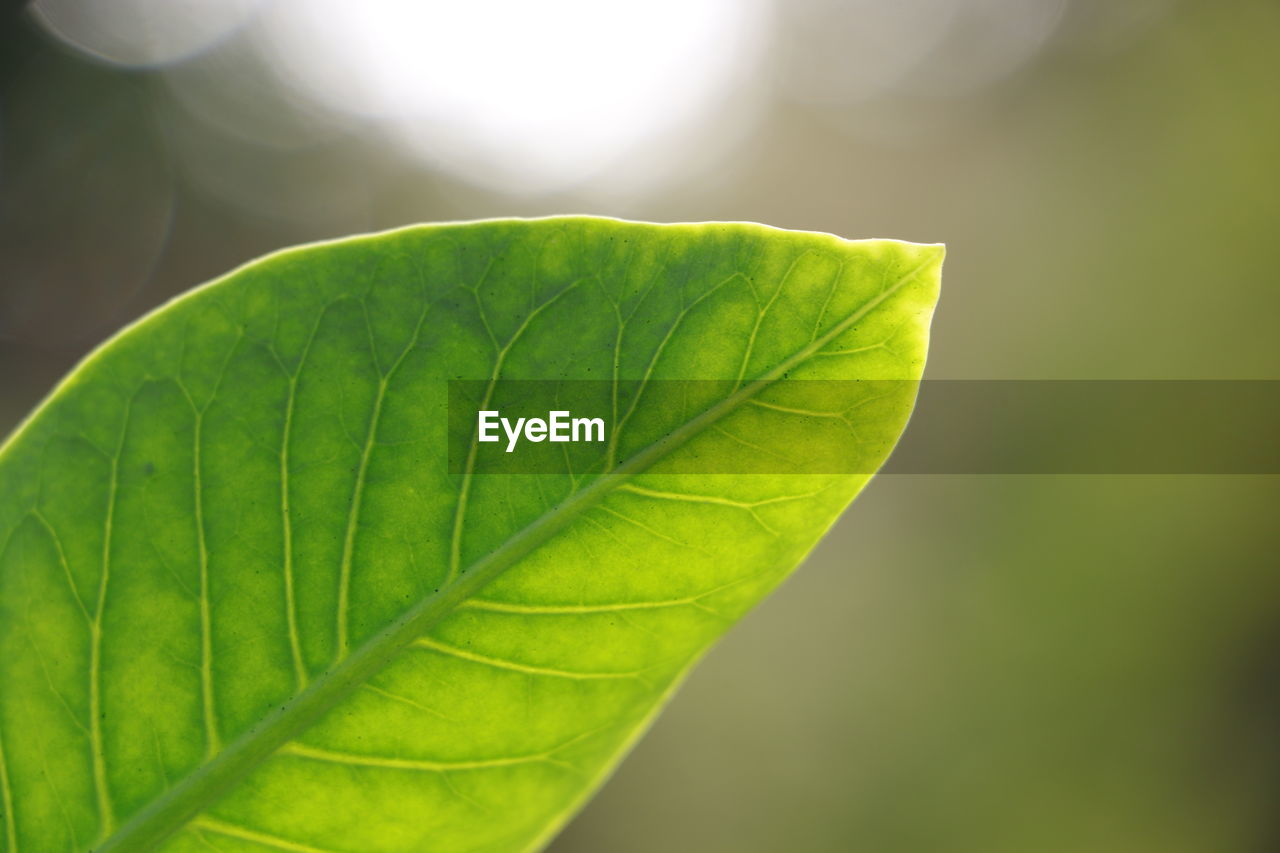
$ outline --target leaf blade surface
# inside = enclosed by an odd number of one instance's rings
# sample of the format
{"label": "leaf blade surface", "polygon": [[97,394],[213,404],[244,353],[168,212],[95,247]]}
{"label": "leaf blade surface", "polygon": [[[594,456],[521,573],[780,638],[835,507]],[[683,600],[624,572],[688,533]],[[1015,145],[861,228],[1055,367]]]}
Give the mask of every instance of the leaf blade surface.
{"label": "leaf blade surface", "polygon": [[[867,479],[865,473],[690,475],[674,464],[689,454],[785,455],[821,439],[812,405],[785,379],[918,379],[922,367],[941,249],[886,241],[852,241],[750,225],[660,226],[569,218],[419,227],[276,254],[202,288],[127,330],[84,363],[0,452],[0,793],[5,793],[5,850],[300,849],[365,851],[530,849],[546,840],[607,774],[707,646],[794,567]],[[552,380],[732,380],[733,393],[677,410],[634,397],[617,401],[616,469],[606,475],[487,476],[447,470],[444,385],[450,380]],[[859,416],[873,470],[906,423],[911,394]]]}

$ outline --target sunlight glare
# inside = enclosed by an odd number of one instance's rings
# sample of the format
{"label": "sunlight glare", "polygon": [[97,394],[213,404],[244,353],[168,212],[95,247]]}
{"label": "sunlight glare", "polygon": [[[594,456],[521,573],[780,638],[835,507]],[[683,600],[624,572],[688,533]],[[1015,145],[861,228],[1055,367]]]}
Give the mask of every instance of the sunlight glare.
{"label": "sunlight glare", "polygon": [[541,191],[571,185],[607,168],[655,137],[663,136],[716,108],[750,63],[761,42],[760,3],[747,0],[647,0],[643,3],[602,3],[597,0],[473,0],[463,3],[434,0],[283,0],[263,18],[260,35],[289,83],[326,108],[381,122],[398,143],[469,180],[506,190]]}

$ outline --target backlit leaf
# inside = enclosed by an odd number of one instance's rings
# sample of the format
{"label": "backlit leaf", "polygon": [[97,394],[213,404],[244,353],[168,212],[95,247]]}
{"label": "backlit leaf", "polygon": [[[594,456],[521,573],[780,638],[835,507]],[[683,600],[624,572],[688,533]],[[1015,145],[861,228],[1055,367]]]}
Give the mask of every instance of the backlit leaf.
{"label": "backlit leaf", "polygon": [[[83,363],[0,449],[0,847],[3,851],[497,851],[534,849],[547,842],[605,778],[706,648],[793,569],[868,479],[904,426],[913,391],[824,408],[805,380],[917,380],[922,370],[942,248],[888,241],[853,241],[745,224],[657,226],[582,217],[416,227],[277,253],[192,292],[122,332]],[[589,380],[612,393],[607,451],[590,466],[534,475],[479,473],[474,453],[450,469],[447,430],[450,380],[480,382]],[[833,428],[856,435],[863,465],[817,473],[787,467],[828,447]],[[724,380],[689,384],[679,403],[650,390],[672,380]]]}

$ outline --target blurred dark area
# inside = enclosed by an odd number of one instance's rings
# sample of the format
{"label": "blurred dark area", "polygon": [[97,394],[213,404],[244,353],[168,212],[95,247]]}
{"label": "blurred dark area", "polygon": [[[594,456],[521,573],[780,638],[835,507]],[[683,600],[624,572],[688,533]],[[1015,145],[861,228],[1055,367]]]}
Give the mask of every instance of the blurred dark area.
{"label": "blurred dark area", "polygon": [[[151,308],[260,254],[289,245],[418,222],[582,212],[658,221],[751,220],[842,235],[948,243],[948,255],[927,376],[937,379],[1280,379],[1280,278],[1273,252],[1280,215],[1280,5],[1272,0],[652,0],[648,3],[247,0],[43,1],[0,6],[0,434],[7,434],[92,347]],[[553,845],[553,851],[893,851],[1251,853],[1280,852],[1280,531],[1277,476],[886,476],[877,478],[802,570],[711,654],[615,778]]]}

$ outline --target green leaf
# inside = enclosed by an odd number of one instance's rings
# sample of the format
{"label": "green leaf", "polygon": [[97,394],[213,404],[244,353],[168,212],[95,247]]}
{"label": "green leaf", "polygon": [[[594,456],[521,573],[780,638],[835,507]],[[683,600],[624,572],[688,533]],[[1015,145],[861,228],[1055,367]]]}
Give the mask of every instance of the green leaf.
{"label": "green leaf", "polygon": [[[832,420],[855,428],[870,471],[884,459],[908,417],[913,389],[843,414],[819,410],[804,380],[919,378],[943,250],[891,241],[852,241],[749,224],[648,225],[585,217],[418,227],[279,252],[192,292],[123,331],[84,362],[0,450],[0,850],[16,851],[486,851],[534,849],[549,841],[634,743],[693,663],[738,618],[790,572],[864,484],[867,473],[691,473],[679,460],[789,458],[826,445]],[[450,470],[446,460],[447,380],[635,380],[610,452],[612,471],[505,476]],[[677,407],[646,399],[658,380],[728,380],[720,398]]]}

